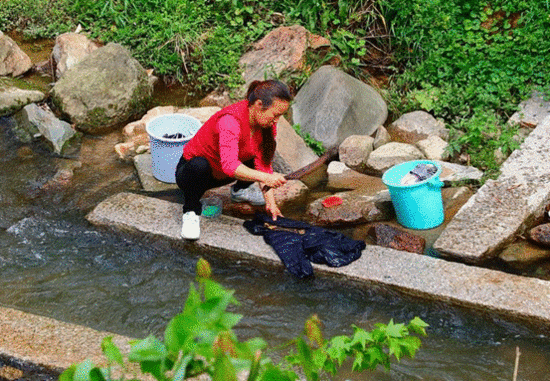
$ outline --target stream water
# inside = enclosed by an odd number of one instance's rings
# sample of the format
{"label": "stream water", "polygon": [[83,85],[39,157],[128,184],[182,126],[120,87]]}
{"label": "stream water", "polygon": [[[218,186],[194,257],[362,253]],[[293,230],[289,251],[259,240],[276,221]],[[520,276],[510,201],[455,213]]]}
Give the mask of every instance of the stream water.
{"label": "stream water", "polygon": [[205,253],[177,250],[164,242],[152,242],[139,237],[110,234],[95,228],[84,217],[98,202],[120,191],[138,189],[139,183],[132,165],[118,161],[112,147],[120,137],[117,133],[96,138],[84,137],[79,157],[83,166],[73,169],[74,177],[67,186],[50,182],[58,169],[69,161],[53,156],[39,142],[24,146],[16,142],[10,132],[8,120],[0,117],[0,296],[1,305],[125,335],[143,337],[151,333],[160,338],[168,320],[181,310],[199,256],[206,255],[212,266],[215,278],[225,286],[236,290],[236,298],[242,303],[233,310],[245,316],[235,331],[241,339],[261,336],[272,346],[282,344],[300,334],[306,319],[315,313],[320,316],[326,337],[351,333],[351,324],[370,329],[377,323],[405,322],[417,315],[430,325],[421,349],[414,360],[405,359],[393,365],[390,372],[379,371],[357,375],[345,370],[334,380],[512,380],[517,346],[521,351],[518,380],[550,380],[550,341],[546,335],[507,321],[435,302],[412,299],[381,288],[322,278],[299,280],[285,273],[258,267],[245,261],[231,261]]}

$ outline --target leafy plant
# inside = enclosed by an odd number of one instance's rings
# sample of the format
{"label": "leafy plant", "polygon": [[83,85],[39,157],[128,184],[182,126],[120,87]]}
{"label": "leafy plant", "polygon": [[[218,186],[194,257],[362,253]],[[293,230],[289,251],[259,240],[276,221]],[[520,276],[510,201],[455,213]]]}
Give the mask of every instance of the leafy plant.
{"label": "leafy plant", "polygon": [[312,150],[319,156],[326,152],[326,147],[324,147],[323,143],[315,139],[307,132],[302,131],[300,124],[295,124],[294,123],[293,128],[297,133]]}
{"label": "leafy plant", "polygon": [[394,53],[398,64],[403,70],[393,81],[393,100],[390,105],[395,115],[421,108],[444,120],[452,130],[460,131],[459,140],[451,142],[453,151],[465,153],[472,157],[472,163],[480,168],[494,172],[498,165],[494,157],[495,148],[503,145],[506,153],[515,146],[511,137],[514,129],[505,122],[516,109],[520,101],[526,99],[533,90],[548,88],[550,65],[545,54],[550,48],[550,9],[547,2],[532,3],[521,0],[482,2],[453,0],[449,1],[388,0],[382,2],[386,20],[390,21],[393,34]]}
{"label": "leafy plant", "polygon": [[[323,340],[318,317],[314,316],[306,321],[304,334],[287,344],[292,350],[279,365],[262,356],[267,345],[261,338],[254,338],[244,342],[239,341],[232,329],[243,316],[226,311],[228,307],[239,303],[233,296],[234,291],[228,290],[210,278],[211,270],[207,261],[200,259],[197,264],[198,286],[192,284],[182,313],[177,315],[169,322],[164,335],[164,343],[153,336],[131,342],[131,348],[126,360],[119,349],[112,341],[111,337],[105,337],[100,345],[109,365],[104,368],[97,367],[89,360],[71,366],[61,374],[59,381],[89,381],[124,380],[131,371],[130,363],[137,363],[142,374],[149,374],[158,381],[181,380],[207,374],[215,381],[237,380],[237,374],[247,374],[247,381],[293,381],[299,379],[296,368],[300,369],[309,381],[318,380],[320,375],[325,373],[334,374],[348,357],[353,357],[353,371],[373,370],[380,364],[389,370],[392,357],[398,360],[404,356],[414,357],[421,344],[420,339],[410,334],[426,335],[427,324],[415,317],[408,325],[396,324],[391,321],[388,325],[377,324],[375,329],[369,332],[355,326],[353,336],[338,336],[328,341]],[[138,376],[134,374],[131,379],[136,380]]]}
{"label": "leafy plant", "polygon": [[480,110],[470,118],[466,118],[456,123],[451,130],[451,135],[452,139],[449,145],[448,150],[450,154],[466,153],[470,158],[470,164],[486,171],[486,178],[495,178],[499,173],[498,169],[500,164],[496,159],[494,154],[497,150],[503,155],[507,156],[516,149],[519,148],[521,141],[518,137],[518,132],[519,126],[510,125],[504,127],[500,124],[497,116],[486,111]]}

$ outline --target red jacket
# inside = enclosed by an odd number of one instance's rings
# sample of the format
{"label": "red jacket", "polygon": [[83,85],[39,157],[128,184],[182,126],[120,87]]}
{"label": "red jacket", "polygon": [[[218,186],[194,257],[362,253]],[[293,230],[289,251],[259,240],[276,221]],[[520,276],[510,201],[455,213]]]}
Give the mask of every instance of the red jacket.
{"label": "red jacket", "polygon": [[[271,163],[267,164],[263,163],[261,152],[262,134],[258,129],[252,136],[249,120],[248,102],[245,100],[226,107],[219,111],[207,120],[190,141],[183,147],[183,155],[186,160],[196,157],[204,157],[209,161],[215,178],[221,179],[234,176],[235,169],[242,163],[253,159],[256,170],[273,173]],[[274,137],[276,133],[276,123],[272,126]]]}

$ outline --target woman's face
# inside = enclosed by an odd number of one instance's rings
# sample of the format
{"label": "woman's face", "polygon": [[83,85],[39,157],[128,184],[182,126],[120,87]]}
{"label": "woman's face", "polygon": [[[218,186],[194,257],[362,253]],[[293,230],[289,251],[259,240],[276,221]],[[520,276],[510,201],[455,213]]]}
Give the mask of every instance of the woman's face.
{"label": "woman's face", "polygon": [[278,98],[275,98],[271,106],[265,109],[263,107],[262,103],[259,99],[253,104],[252,108],[254,115],[254,120],[255,124],[263,128],[267,128],[271,126],[278,121],[279,117],[287,111],[289,107],[289,102]]}

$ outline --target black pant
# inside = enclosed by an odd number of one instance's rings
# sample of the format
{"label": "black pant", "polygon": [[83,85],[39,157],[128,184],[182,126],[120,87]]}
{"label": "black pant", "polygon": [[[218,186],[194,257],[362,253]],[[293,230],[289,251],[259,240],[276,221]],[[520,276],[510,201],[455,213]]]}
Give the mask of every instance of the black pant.
{"label": "black pant", "polygon": [[[178,186],[184,192],[184,200],[183,213],[190,211],[194,211],[197,215],[201,215],[201,206],[200,199],[208,189],[224,186],[236,180],[232,178],[220,179],[214,178],[210,164],[207,159],[200,157],[194,157],[188,161],[182,156],[177,165],[176,170],[176,182]],[[253,182],[238,180],[234,186],[236,190],[242,189],[250,186]],[[251,168],[254,168],[253,160],[243,163],[243,164]]]}

